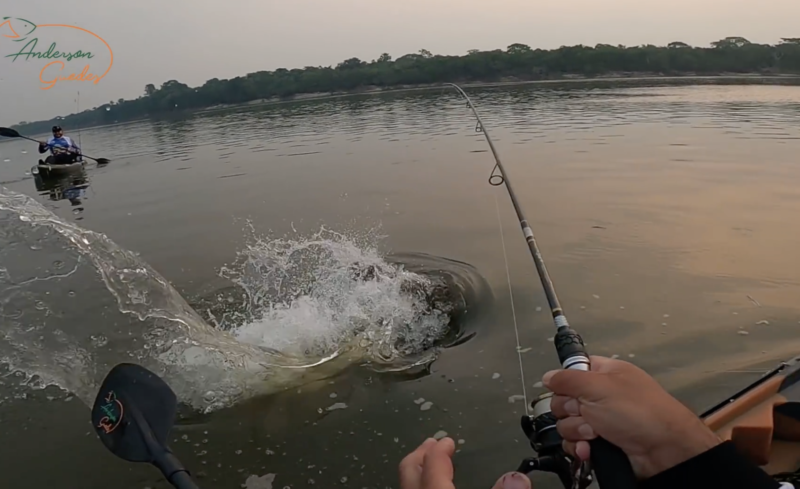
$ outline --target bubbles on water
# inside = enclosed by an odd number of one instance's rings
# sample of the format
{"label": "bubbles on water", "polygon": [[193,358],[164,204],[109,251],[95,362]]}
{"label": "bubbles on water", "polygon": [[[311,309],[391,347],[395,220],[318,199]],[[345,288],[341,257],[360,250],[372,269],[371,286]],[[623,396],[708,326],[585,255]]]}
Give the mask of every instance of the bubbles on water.
{"label": "bubbles on water", "polygon": [[250,475],[242,486],[246,489],[272,489],[276,474],[267,474],[260,477],[256,475]]}

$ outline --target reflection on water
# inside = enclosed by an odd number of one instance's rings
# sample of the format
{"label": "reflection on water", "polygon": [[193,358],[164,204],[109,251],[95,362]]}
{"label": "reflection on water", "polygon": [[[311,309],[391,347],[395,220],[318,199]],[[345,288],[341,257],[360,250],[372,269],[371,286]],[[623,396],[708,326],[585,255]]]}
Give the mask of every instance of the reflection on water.
{"label": "reflection on water", "polygon": [[[349,368],[337,376],[266,398],[252,399],[231,409],[182,421],[173,444],[189,467],[203,473],[202,487],[241,485],[249,474],[277,473],[276,487],[341,484],[346,488],[394,486],[394,463],[420,440],[442,429],[464,442],[456,459],[458,487],[486,487],[530,452],[516,423],[523,407],[508,400],[521,392],[495,199],[500,201],[528,389],[555,361],[545,300],[506,195],[486,183],[492,164],[484,142],[457,93],[444,90],[346,98],[194,114],[179,120],[149,121],[83,131],[84,147],[115,160],[107,168],[87,170],[96,193],[80,225],[105,234],[164,276],[187,301],[222,318],[227,310],[214,300],[234,288],[219,272],[247,247],[241,219],[282,236],[308,236],[320,228],[368,230],[378,222],[387,238],[382,246],[409,265],[430,255],[469,264],[486,282],[495,300],[477,301],[481,313],[462,324],[471,341],[453,343],[430,368],[430,375],[402,382],[369,369]],[[734,387],[741,377],[720,372],[739,371],[796,354],[800,288],[799,229],[791,225],[799,211],[800,89],[790,86],[648,86],[605,84],[553,84],[468,90],[492,134],[533,227],[570,322],[583,334],[594,354],[619,355],[646,368],[699,409],[718,385]],[[15,449],[0,452],[9,481],[30,477],[23,458],[35,448],[27,439],[28,430],[49,428],[76,454],[93,453],[95,441],[46,421],[50,418],[84,420],[81,409],[33,395],[27,401],[3,404],[0,416],[21,421],[4,434]],[[58,281],[36,283],[47,289],[53,317],[105,317],[119,332],[126,323],[88,292],[75,300],[57,297]],[[23,142],[0,143],[0,181],[13,190],[33,194]],[[129,466],[110,466],[98,472],[95,465],[54,452],[43,454],[55,469],[107,483]],[[310,319],[336,322],[349,303],[321,295]],[[36,196],[66,221],[73,218],[68,200],[51,201],[49,195]],[[38,471],[26,483],[37,487],[59,483],[53,472]],[[278,308],[262,316],[263,323],[281,326],[287,310]],[[270,346],[293,335],[272,336],[260,329],[256,343]],[[130,488],[152,485],[153,477],[143,470]],[[558,487],[558,483],[542,476],[536,487]],[[97,331],[106,324],[96,318],[86,327]],[[377,302],[382,317],[392,302]],[[12,311],[44,318],[45,312]],[[421,412],[419,398],[434,405]],[[348,408],[329,411],[338,402]]]}
{"label": "reflection on water", "polygon": [[76,221],[83,219],[82,214],[84,210],[83,204],[87,196],[87,191],[90,186],[89,176],[83,167],[68,172],[52,174],[46,169],[40,171],[37,167],[33,167],[31,171],[35,185],[36,191],[42,196],[46,196],[50,201],[57,202],[61,200],[67,200],[72,207],[72,212],[75,216]]}

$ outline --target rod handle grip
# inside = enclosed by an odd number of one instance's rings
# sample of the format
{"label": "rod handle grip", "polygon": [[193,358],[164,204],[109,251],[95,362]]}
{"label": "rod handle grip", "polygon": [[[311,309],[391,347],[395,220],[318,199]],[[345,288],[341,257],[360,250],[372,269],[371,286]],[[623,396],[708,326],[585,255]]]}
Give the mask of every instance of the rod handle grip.
{"label": "rod handle grip", "polygon": [[598,484],[601,489],[636,489],[638,486],[638,481],[628,457],[620,448],[601,438],[596,438],[590,442],[590,450],[592,466]]}

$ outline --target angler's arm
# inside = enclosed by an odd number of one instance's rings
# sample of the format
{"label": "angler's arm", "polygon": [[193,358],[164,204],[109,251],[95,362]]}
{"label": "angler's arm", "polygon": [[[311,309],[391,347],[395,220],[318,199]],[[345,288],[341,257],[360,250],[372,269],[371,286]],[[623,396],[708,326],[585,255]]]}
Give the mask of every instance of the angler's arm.
{"label": "angler's arm", "polygon": [[47,143],[41,143],[40,141],[39,145],[38,150],[40,154],[42,154],[48,151],[49,147],[49,144]]}
{"label": "angler's arm", "polygon": [[731,442],[725,442],[697,456],[652,477],[641,484],[641,489],[697,489],[728,488],[766,489],[796,489],[790,484],[777,482],[764,471],[740,454]]}

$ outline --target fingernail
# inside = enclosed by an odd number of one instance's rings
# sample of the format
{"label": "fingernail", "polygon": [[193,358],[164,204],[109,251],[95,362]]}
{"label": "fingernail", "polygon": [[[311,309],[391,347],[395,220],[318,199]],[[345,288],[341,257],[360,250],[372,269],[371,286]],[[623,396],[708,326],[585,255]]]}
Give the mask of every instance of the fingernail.
{"label": "fingernail", "polygon": [[543,384],[547,387],[549,387],[549,383],[551,379],[557,372],[557,370],[553,370],[546,373],[545,373],[542,379]]}
{"label": "fingernail", "polygon": [[579,434],[583,436],[583,437],[590,438],[594,436],[594,432],[590,425],[586,424],[582,424],[578,429]]}
{"label": "fingernail", "polygon": [[511,473],[504,476],[502,483],[502,489],[530,489],[531,486],[528,478],[519,473]]}
{"label": "fingernail", "polygon": [[580,416],[580,409],[579,402],[575,399],[571,399],[564,404],[564,409],[569,415],[574,416]]}

